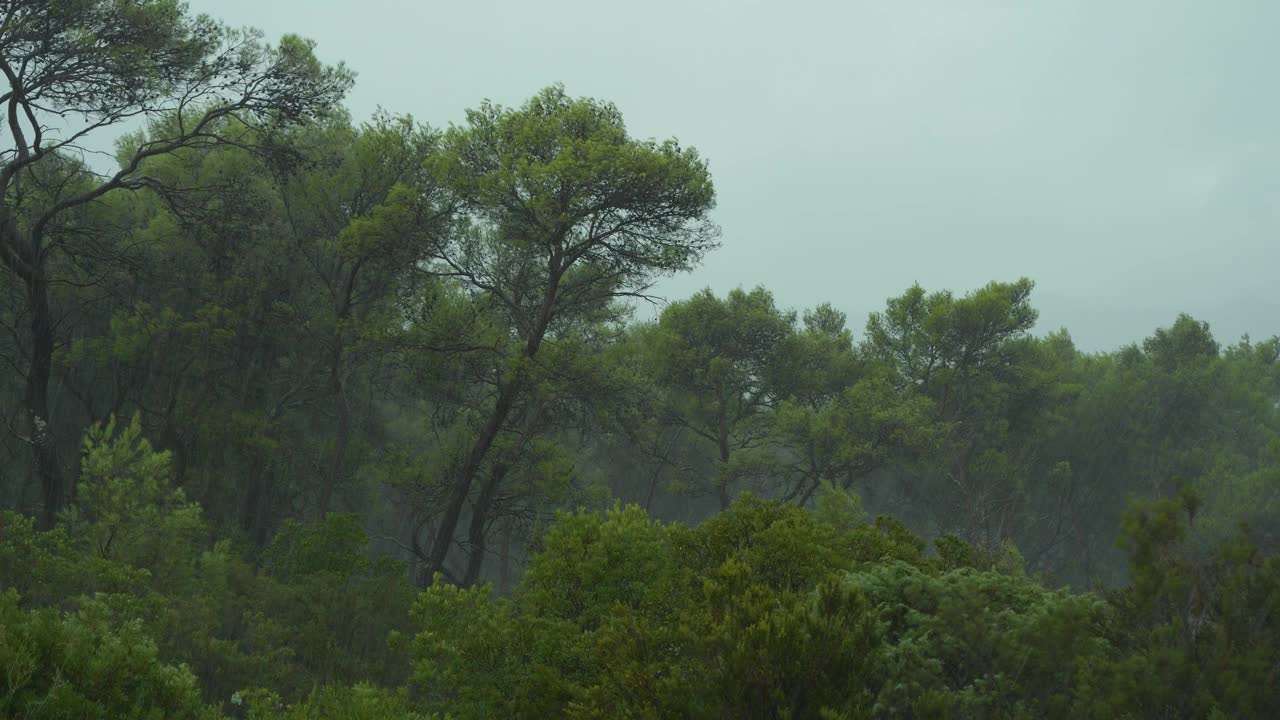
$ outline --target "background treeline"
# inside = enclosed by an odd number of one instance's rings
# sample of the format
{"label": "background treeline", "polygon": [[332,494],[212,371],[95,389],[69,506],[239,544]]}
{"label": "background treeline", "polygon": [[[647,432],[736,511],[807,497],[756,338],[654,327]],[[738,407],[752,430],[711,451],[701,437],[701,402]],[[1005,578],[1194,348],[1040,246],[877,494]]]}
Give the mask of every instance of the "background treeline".
{"label": "background treeline", "polygon": [[[858,324],[828,304],[798,312],[779,307],[767,288],[701,293],[665,304],[653,322],[635,319],[658,277],[691,269],[719,240],[707,162],[678,142],[630,138],[615,106],[548,87],[516,109],[484,103],[446,131],[389,112],[357,123],[339,107],[351,73],[317,62],[308,43],[290,36],[275,47],[163,1],[6,2],[0,50],[9,84],[0,183],[0,586],[1,714],[34,717],[253,715],[384,717],[418,711],[462,717],[980,717],[1251,716],[1275,701],[1279,684],[1280,338],[1221,346],[1205,324],[1185,316],[1116,353],[1080,353],[1066,331],[1036,337],[1031,281],[997,282],[965,294],[912,287]],[[110,168],[80,146],[142,116],[146,126],[121,136]]]}

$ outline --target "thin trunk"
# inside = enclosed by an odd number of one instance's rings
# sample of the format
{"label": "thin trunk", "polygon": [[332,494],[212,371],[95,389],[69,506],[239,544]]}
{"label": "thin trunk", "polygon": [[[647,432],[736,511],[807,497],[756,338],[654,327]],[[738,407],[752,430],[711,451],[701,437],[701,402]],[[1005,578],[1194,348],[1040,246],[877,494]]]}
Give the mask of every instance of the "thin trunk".
{"label": "thin trunk", "polygon": [[656,468],[650,482],[647,495],[645,501],[644,508],[647,515],[650,511],[652,502],[661,474],[663,468],[663,464],[659,463]]}
{"label": "thin trunk", "polygon": [[329,510],[334,490],[342,476],[346,452],[350,439],[351,415],[351,403],[347,384],[346,347],[343,337],[343,326],[350,321],[352,297],[356,281],[362,262],[357,260],[350,268],[340,268],[332,286],[337,289],[333,299],[336,322],[330,354],[330,385],[334,396],[336,419],[334,454],[327,472],[323,479],[318,505],[318,516],[322,521]]}
{"label": "thin trunk", "polygon": [[[430,551],[429,565],[433,572],[441,570],[452,545],[463,507],[487,454],[500,433],[525,385],[525,370],[522,365],[515,373],[511,381],[501,388],[493,410],[467,456],[456,481],[452,486],[440,524]],[[558,266],[559,257],[551,257],[548,286],[544,294],[537,321],[531,329],[523,352],[524,360],[532,360],[539,350],[551,321],[563,269]],[[475,505],[482,517],[488,510],[486,500]]]}
{"label": "thin trunk", "polygon": [[[660,478],[663,468],[670,459],[676,444],[684,430],[683,426],[676,429],[667,445],[666,452],[658,458],[658,463],[650,483],[644,507],[646,514],[650,512],[651,506]],[[655,452],[658,450],[657,445],[658,440],[656,438],[654,448]]]}
{"label": "thin trunk", "polygon": [[969,461],[973,448],[973,444],[969,443],[953,465],[953,477],[961,491],[963,499],[966,541],[976,542],[979,521],[978,514],[979,510],[976,497],[976,490],[970,486],[969,467]]}
{"label": "thin trunk", "polygon": [[165,408],[163,428],[161,434],[163,446],[172,451],[174,459],[174,476],[182,483],[186,478],[186,473],[189,462],[189,451],[180,434],[175,416],[181,385],[181,378],[192,363],[188,362],[181,369],[174,372],[174,379],[170,387],[169,398]]}
{"label": "thin trunk", "polygon": [[318,517],[323,520],[329,510],[334,490],[342,474],[345,454],[350,438],[350,422],[351,410],[348,389],[346,383],[344,343],[339,335],[335,335],[331,352],[330,383],[334,396],[336,416],[335,444],[333,457],[327,472],[323,478],[318,507]]}
{"label": "thin trunk", "polygon": [[502,390],[493,411],[481,431],[458,474],[458,478],[451,488],[447,503],[430,550],[429,565],[432,572],[442,569],[453,541],[454,534],[459,523],[462,509],[483,461],[495,441],[515,402],[522,379],[518,376]]}
{"label": "thin trunk", "polygon": [[259,546],[265,546],[269,539],[271,499],[272,489],[266,462],[259,458],[254,458],[249,469],[246,487],[241,497],[240,508],[240,526],[253,540]]}
{"label": "thin trunk", "polygon": [[256,460],[247,475],[245,488],[241,493],[240,500],[239,517],[241,529],[247,533],[252,533],[254,526],[254,516],[259,505],[258,499],[261,492],[261,485],[259,481]]}
{"label": "thin trunk", "polygon": [[266,547],[271,538],[272,522],[273,489],[270,477],[264,468],[260,482],[260,492],[258,498],[258,505],[255,515],[254,539],[258,547]]}
{"label": "thin trunk", "polygon": [[821,480],[818,478],[813,478],[808,481],[808,486],[799,500],[797,504],[798,507],[805,507],[820,486]]}
{"label": "thin trunk", "polygon": [[729,438],[727,417],[727,410],[722,401],[718,421],[718,441],[719,457],[722,471],[717,483],[717,492],[722,511],[727,510],[730,503],[728,488],[729,479],[725,471],[731,456],[731,450],[729,444]]}
{"label": "thin trunk", "polygon": [[468,548],[469,554],[467,567],[463,579],[463,586],[473,586],[478,582],[485,558],[486,546],[486,528],[489,510],[497,490],[509,469],[509,465],[504,463],[494,468],[483,484],[473,509],[468,530]]}
{"label": "thin trunk", "polygon": [[[486,527],[489,517],[489,511],[498,489],[510,470],[512,462],[509,458],[496,464],[482,487],[472,513],[468,533],[469,561],[463,585],[474,585],[478,580],[483,564],[487,544]],[[530,438],[534,433],[537,421],[542,415],[547,401],[539,401],[533,408],[526,411],[520,431],[521,437]],[[522,445],[516,452],[523,450]]]}
{"label": "thin trunk", "polygon": [[54,424],[50,419],[48,394],[53,346],[54,342],[47,279],[38,269],[27,278],[28,299],[31,315],[32,349],[27,377],[25,395],[30,443],[33,451],[34,470],[40,482],[43,502],[41,525],[47,529],[53,526],[64,499],[60,467],[57,463]]}
{"label": "thin trunk", "polygon": [[511,587],[510,557],[513,531],[510,521],[504,525],[501,536],[498,592],[500,596],[508,596]]}

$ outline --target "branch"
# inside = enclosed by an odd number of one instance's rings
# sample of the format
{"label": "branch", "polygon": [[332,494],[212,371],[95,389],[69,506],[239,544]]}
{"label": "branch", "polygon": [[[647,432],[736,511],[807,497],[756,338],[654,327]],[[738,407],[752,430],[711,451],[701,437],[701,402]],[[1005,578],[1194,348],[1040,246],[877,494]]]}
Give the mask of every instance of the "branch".
{"label": "branch", "polygon": [[126,166],[95,188],[57,203],[44,212],[32,226],[31,235],[37,246],[46,226],[59,214],[71,208],[88,203],[116,189],[136,189],[147,184],[148,179],[130,178],[147,158],[169,153],[189,145],[196,139],[211,138],[220,141],[219,137],[203,131],[216,120],[231,114],[241,108],[239,104],[209,110],[190,133],[162,140],[149,142],[140,147]]}

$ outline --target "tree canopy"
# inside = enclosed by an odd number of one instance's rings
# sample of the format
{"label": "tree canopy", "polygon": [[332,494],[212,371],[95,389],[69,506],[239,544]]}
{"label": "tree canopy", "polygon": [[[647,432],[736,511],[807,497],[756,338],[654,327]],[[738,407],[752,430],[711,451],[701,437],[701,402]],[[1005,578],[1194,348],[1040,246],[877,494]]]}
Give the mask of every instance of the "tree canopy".
{"label": "tree canopy", "polygon": [[[1114,352],[1082,353],[1067,330],[1039,328],[1032,280],[996,281],[975,289],[906,288],[863,321],[846,313],[842,287],[816,307],[792,308],[766,286],[705,289],[679,299],[654,296],[660,278],[694,270],[720,241],[709,161],[687,144],[632,136],[617,105],[551,85],[513,108],[483,101],[447,129],[387,110],[361,119],[339,105],[354,76],[293,35],[273,44],[167,0],[0,2],[0,69],[6,76],[0,178],[0,716],[30,718],[746,718],[1264,718],[1280,700],[1280,337],[1230,341],[1187,314]],[[116,132],[113,159],[90,152]]]}

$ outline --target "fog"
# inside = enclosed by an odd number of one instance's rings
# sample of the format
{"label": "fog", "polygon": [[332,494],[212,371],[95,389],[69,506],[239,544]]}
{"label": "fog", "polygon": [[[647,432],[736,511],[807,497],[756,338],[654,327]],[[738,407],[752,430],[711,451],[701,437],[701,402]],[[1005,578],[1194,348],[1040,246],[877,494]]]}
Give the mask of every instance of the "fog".
{"label": "fog", "polygon": [[1271,717],[1280,699],[1280,327],[1275,60],[1277,5],[1149,2],[473,3],[162,0],[4,0],[0,39],[6,112],[0,131],[0,716],[219,720],[575,718]]}
{"label": "fog", "polygon": [[711,159],[724,244],[694,272],[662,282],[654,291],[673,300],[707,286],[718,292],[764,284],[788,307],[831,302],[858,319],[909,284],[961,289],[1026,275],[1037,281],[1038,333],[1067,326],[1082,350],[1108,350],[1141,337],[1185,311],[1208,322],[1222,341],[1280,333],[1280,291],[1275,284],[1280,220],[1280,101],[1272,85],[1280,7],[1267,2],[970,2],[739,2],[480,2],[454,3],[195,0],[191,9],[278,35],[291,32],[315,39],[322,59],[344,61],[360,74],[347,103],[358,120],[383,107],[441,127],[484,98],[516,106],[538,88],[561,81],[569,93],[613,100],[637,137],[677,137]]}

